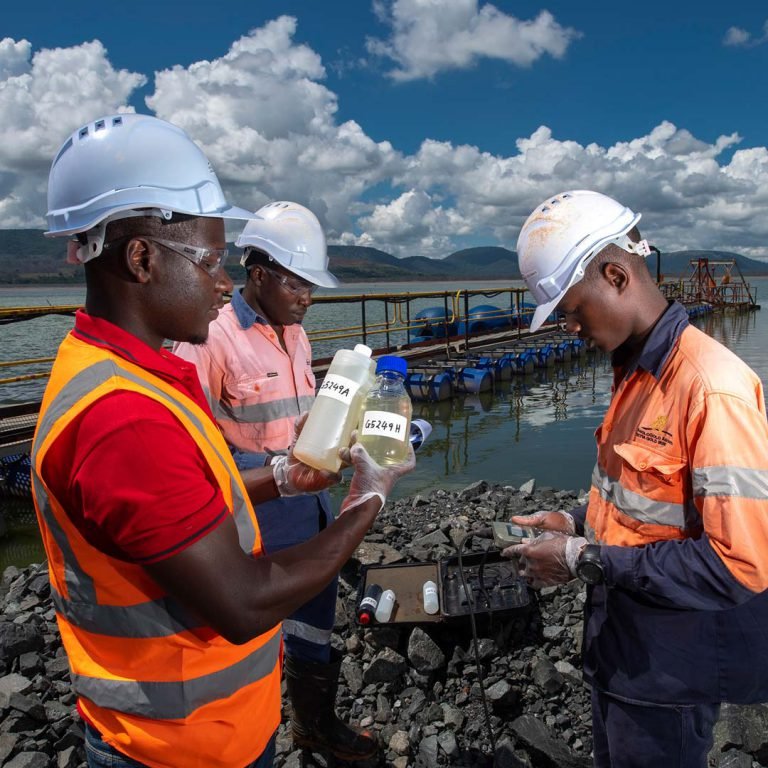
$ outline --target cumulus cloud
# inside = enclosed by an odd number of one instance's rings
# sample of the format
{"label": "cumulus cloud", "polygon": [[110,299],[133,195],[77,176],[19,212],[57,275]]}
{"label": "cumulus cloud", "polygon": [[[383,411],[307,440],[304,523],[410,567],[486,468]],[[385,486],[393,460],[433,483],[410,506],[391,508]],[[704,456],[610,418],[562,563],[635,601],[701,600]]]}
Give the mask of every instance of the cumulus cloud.
{"label": "cumulus cloud", "polygon": [[[446,142],[424,141],[417,153],[406,159],[406,170],[394,179],[395,184],[421,192],[440,202],[442,221],[468,222],[474,238],[490,233],[497,243],[514,249],[520,226],[535,205],[556,192],[575,188],[593,188],[612,196],[643,213],[642,230],[663,250],[695,248],[719,248],[757,256],[766,254],[764,243],[768,227],[762,214],[768,194],[766,177],[768,152],[764,147],[735,151],[727,164],[718,159],[741,141],[737,134],[722,137],[710,144],[665,121],[647,135],[606,147],[556,139],[549,128],[542,126],[529,137],[518,139],[516,155],[497,156],[470,146],[454,146]],[[386,234],[378,228],[377,238]]]}
{"label": "cumulus cloud", "polygon": [[561,26],[548,11],[542,11],[533,20],[521,20],[502,12],[489,3],[479,6],[477,0],[394,0],[390,6],[381,0],[374,3],[379,17],[393,29],[387,41],[371,37],[367,41],[367,49],[372,54],[390,59],[397,65],[389,74],[394,80],[403,81],[432,77],[442,71],[470,67],[482,58],[498,59],[524,68],[546,54],[561,59],[572,41],[580,36],[579,31]]}
{"label": "cumulus cloud", "polygon": [[347,244],[374,246],[380,248],[384,245],[395,253],[405,249],[409,254],[431,257],[448,254],[452,250],[453,236],[471,233],[471,224],[455,209],[445,209],[425,191],[411,189],[388,203],[376,205],[370,214],[361,216],[356,224],[364,231],[358,236],[346,231],[340,241]]}
{"label": "cumulus cloud", "polygon": [[[332,242],[370,245],[397,255],[444,256],[463,246],[492,243],[514,248],[519,228],[533,207],[550,195],[569,188],[593,188],[613,196],[642,213],[641,231],[664,251],[691,248],[723,249],[767,258],[768,149],[764,146],[745,147],[736,133],[705,141],[686,128],[664,121],[644,135],[610,145],[581,144],[542,126],[528,136],[518,138],[509,154],[493,154],[478,147],[425,138],[416,152],[406,155],[387,141],[374,141],[357,122],[337,120],[337,95],[325,85],[325,66],[315,51],[295,41],[296,20],[285,15],[243,36],[220,58],[156,72],[154,88],[146,103],[158,116],[183,126],[208,154],[231,201],[254,209],[270,199],[294,199],[310,206],[320,217]],[[133,91],[146,82],[143,75],[112,68],[104,47],[97,41],[65,49],[33,51],[30,42],[7,40],[0,42],[0,219],[4,227],[42,227],[47,175],[52,156],[69,132],[98,115],[124,109]]]}
{"label": "cumulus cloud", "polygon": [[350,227],[349,208],[365,190],[391,175],[402,160],[389,142],[374,142],[355,121],[336,122],[337,96],[322,83],[326,73],[319,56],[307,46],[293,42],[297,19],[284,15],[236,41],[221,59],[197,62],[186,68],[178,66],[155,74],[155,91],[146,101],[158,116],[184,128],[200,143],[238,204],[255,209],[270,199],[286,198],[301,202],[319,213],[332,235]]}
{"label": "cumulus cloud", "polygon": [[723,45],[731,47],[754,47],[762,44],[768,41],[768,19],[763,26],[762,34],[753,38],[751,33],[744,29],[739,27],[731,27],[727,30],[723,40]]}
{"label": "cumulus cloud", "polygon": [[45,187],[52,158],[69,133],[96,116],[119,111],[128,111],[126,104],[132,92],[146,82],[145,75],[112,68],[102,43],[95,41],[68,48],[44,49],[33,54],[30,41],[6,38],[0,42],[0,220],[4,227],[22,227],[40,223],[40,215],[46,211]]}

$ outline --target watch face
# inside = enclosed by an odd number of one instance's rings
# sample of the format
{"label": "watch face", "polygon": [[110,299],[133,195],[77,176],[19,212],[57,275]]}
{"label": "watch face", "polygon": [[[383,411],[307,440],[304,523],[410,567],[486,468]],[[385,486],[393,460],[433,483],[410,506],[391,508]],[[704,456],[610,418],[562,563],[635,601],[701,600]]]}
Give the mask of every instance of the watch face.
{"label": "watch face", "polygon": [[601,564],[588,560],[583,560],[578,565],[577,570],[577,574],[580,579],[586,583],[592,585],[601,583],[603,579],[603,572]]}

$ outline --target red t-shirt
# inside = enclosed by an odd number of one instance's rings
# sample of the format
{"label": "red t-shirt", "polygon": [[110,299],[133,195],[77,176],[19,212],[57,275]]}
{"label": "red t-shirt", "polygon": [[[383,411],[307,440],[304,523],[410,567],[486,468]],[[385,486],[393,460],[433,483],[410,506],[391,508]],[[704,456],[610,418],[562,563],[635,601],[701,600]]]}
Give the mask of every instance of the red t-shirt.
{"label": "red t-shirt", "polygon": [[[167,408],[144,395],[120,390],[99,399],[74,420],[54,442],[47,454],[41,472],[50,490],[88,542],[110,556],[140,564],[154,563],[176,554],[206,535],[226,518],[228,511],[216,480],[196,443]],[[105,348],[156,375],[191,398],[211,416],[194,367],[166,350],[156,351],[136,337],[109,322],[78,311],[72,333],[79,340]]]}

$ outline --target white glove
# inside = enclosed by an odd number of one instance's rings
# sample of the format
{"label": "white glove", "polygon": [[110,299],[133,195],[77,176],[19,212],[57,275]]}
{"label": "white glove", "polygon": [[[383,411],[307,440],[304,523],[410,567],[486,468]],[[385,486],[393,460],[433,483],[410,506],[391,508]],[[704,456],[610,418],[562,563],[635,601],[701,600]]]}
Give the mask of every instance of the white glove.
{"label": "white glove", "polygon": [[301,462],[293,456],[293,448],[309,413],[305,411],[295,423],[293,440],[287,455],[280,455],[274,456],[270,464],[276,486],[281,497],[288,497],[320,492],[341,481],[341,474],[313,468]]}
{"label": "white glove", "polygon": [[401,464],[383,467],[374,461],[362,445],[355,443],[351,448],[342,450],[340,454],[344,461],[350,462],[354,468],[354,473],[351,479],[349,493],[341,504],[340,515],[370,499],[374,496],[378,496],[381,501],[381,509],[384,505],[395,484],[400,477],[414,469],[415,465],[415,453],[410,445],[407,459]]}
{"label": "white glove", "polygon": [[340,482],[342,474],[313,468],[301,462],[290,453],[286,455],[275,456],[271,464],[275,484],[281,497],[288,497],[320,492]]}
{"label": "white glove", "polygon": [[518,515],[510,517],[510,521],[518,525],[536,528],[542,531],[557,531],[571,535],[575,534],[575,520],[571,514],[563,510],[555,511],[541,511],[528,515]]}
{"label": "white glove", "polygon": [[519,573],[535,589],[568,582],[576,576],[576,564],[583,548],[587,543],[586,538],[570,536],[560,531],[545,531],[532,540],[525,543],[511,546],[502,551],[502,556],[519,558]]}

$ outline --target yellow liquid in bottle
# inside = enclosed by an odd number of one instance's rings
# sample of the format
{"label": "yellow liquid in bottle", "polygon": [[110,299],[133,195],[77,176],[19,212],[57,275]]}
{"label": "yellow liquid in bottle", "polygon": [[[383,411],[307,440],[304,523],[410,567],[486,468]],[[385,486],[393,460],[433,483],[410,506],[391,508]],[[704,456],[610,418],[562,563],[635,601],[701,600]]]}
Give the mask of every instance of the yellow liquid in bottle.
{"label": "yellow liquid in bottle", "polygon": [[410,399],[405,391],[399,396],[382,396],[381,390],[372,390],[366,399],[358,428],[358,440],[366,449],[372,458],[381,466],[401,464],[405,461],[408,454],[412,407]]}

